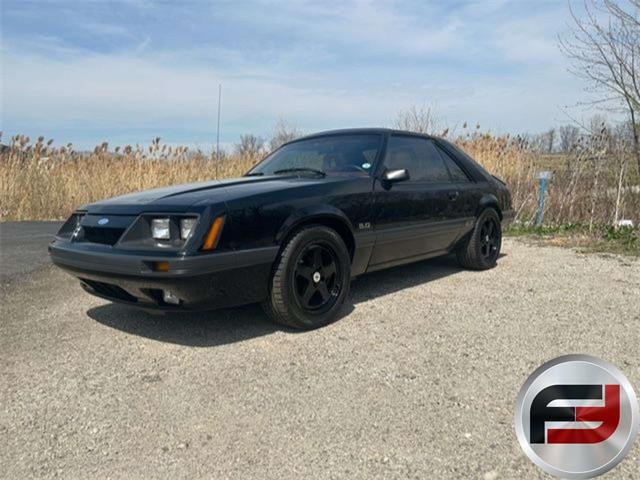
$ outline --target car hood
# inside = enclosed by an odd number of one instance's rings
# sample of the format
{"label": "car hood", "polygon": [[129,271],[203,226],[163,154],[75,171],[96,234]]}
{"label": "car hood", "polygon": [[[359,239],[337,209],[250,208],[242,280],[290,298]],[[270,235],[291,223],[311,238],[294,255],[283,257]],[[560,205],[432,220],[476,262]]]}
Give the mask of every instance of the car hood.
{"label": "car hood", "polygon": [[196,205],[203,208],[214,203],[222,203],[239,197],[257,194],[275,190],[330,181],[326,178],[290,176],[276,176],[252,177],[244,177],[232,179],[207,181],[160,188],[128,194],[104,200],[82,207],[82,209],[95,214],[113,214],[134,215],[147,212],[183,212]]}

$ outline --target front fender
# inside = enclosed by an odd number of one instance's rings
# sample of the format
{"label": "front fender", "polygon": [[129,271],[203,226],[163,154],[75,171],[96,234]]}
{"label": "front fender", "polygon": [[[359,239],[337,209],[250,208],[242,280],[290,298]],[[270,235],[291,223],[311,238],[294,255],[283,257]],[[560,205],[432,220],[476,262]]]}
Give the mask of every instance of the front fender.
{"label": "front fender", "polygon": [[281,226],[276,235],[276,241],[279,245],[293,231],[301,225],[318,221],[320,224],[324,220],[336,221],[341,223],[350,233],[353,238],[354,232],[354,228],[347,216],[340,210],[330,205],[318,204],[304,207],[293,212],[284,222]]}

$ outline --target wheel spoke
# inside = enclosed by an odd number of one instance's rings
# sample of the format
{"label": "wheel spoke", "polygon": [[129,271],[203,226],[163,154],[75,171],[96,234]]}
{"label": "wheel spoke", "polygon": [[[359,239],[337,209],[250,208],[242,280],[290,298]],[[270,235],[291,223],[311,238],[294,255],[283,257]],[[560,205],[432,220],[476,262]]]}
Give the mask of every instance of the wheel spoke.
{"label": "wheel spoke", "polygon": [[322,268],[323,277],[326,279],[330,279],[336,272],[336,266],[334,262],[332,262]]}
{"label": "wheel spoke", "polygon": [[310,282],[307,286],[302,296],[302,300],[304,304],[308,306],[311,299],[316,291],[316,287],[314,286],[312,282]]}
{"label": "wheel spoke", "polygon": [[316,247],[313,251],[313,266],[316,270],[320,268],[322,265],[322,258],[321,254],[322,252],[320,248]]}
{"label": "wheel spoke", "polygon": [[328,299],[330,295],[325,282],[323,281],[317,285],[317,290],[321,297],[322,297],[322,301],[324,302]]}
{"label": "wheel spoke", "polygon": [[300,264],[296,269],[296,274],[308,280],[311,280],[314,270],[314,269],[308,266]]}

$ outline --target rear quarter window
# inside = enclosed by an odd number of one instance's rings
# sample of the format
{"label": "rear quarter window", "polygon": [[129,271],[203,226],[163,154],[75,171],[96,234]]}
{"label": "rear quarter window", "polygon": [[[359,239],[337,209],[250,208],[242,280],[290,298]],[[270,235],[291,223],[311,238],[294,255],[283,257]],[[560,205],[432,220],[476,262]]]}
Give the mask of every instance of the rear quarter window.
{"label": "rear quarter window", "polygon": [[440,148],[437,149],[443,158],[451,176],[452,181],[455,183],[464,183],[472,181],[469,177],[453,158]]}

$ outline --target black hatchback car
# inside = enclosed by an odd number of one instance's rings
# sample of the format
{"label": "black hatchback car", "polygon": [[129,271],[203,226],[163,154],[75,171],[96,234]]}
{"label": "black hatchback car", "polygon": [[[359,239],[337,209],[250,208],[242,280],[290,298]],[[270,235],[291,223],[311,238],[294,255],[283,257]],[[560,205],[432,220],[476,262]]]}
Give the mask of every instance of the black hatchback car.
{"label": "black hatchback car", "polygon": [[53,262],[78,278],[84,290],[106,299],[149,309],[188,311],[262,302],[268,314],[277,322],[299,328],[315,328],[334,320],[347,296],[351,279],[367,272],[455,252],[462,266],[478,270],[494,267],[501,248],[501,226],[512,218],[511,199],[505,184],[488,173],[457,147],[442,139],[407,132],[384,129],[353,129],[319,133],[289,142],[269,155],[241,178],[176,186],[126,195],[83,206],[68,219],[48,248]]}

